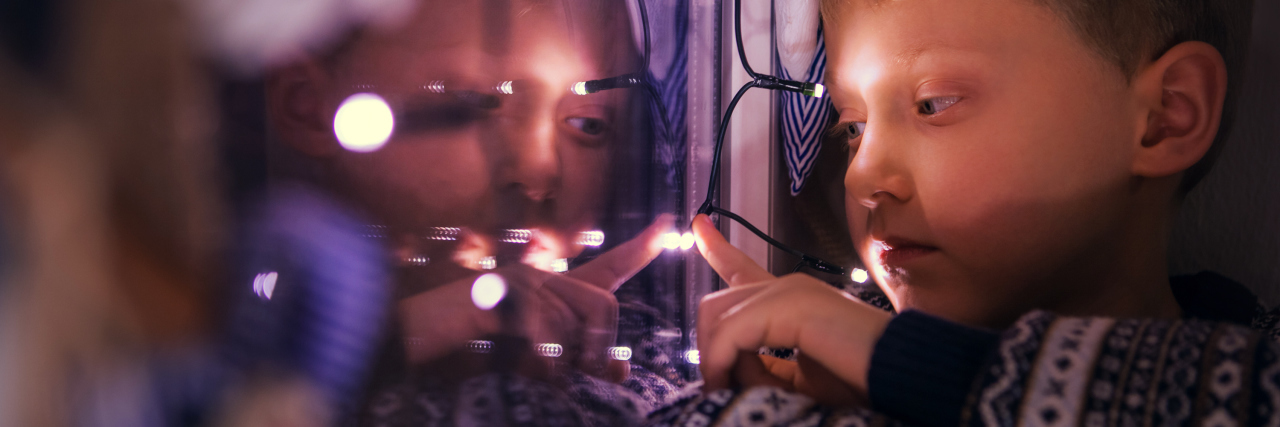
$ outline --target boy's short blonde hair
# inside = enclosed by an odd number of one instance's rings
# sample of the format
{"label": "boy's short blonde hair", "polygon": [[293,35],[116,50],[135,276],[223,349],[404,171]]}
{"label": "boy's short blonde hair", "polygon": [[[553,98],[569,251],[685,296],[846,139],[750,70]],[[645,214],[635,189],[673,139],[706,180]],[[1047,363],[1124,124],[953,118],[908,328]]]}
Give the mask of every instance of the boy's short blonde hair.
{"label": "boy's short blonde hair", "polygon": [[[1141,63],[1157,58],[1175,45],[1188,41],[1202,41],[1215,47],[1223,57],[1229,78],[1220,127],[1212,146],[1202,159],[1186,171],[1181,185],[1182,193],[1189,191],[1206,175],[1219,153],[1232,125],[1251,32],[1253,0],[1032,0],[1037,4],[1048,8],[1067,22],[1086,45],[1120,70],[1127,79],[1132,77]],[[837,21],[850,2],[859,0],[820,0],[822,17],[825,22]],[[877,4],[883,0],[866,0]]]}

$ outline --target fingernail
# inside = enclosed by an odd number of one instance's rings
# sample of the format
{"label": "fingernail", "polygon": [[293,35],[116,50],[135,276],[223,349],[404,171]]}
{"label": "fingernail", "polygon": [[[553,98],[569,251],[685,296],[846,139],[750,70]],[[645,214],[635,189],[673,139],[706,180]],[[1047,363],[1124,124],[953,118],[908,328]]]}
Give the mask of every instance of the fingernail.
{"label": "fingernail", "polygon": [[710,227],[714,227],[714,225],[708,216],[704,214],[699,214],[695,219],[696,221],[700,221],[701,222],[706,226]]}

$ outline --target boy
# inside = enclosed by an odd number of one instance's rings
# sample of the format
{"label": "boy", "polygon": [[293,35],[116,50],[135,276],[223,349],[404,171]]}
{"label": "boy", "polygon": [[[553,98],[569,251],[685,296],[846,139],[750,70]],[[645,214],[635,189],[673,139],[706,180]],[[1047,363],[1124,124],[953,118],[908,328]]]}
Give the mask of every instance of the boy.
{"label": "boy", "polygon": [[[890,418],[917,424],[1150,424],[1280,422],[1277,345],[1239,326],[1176,319],[1231,320],[1255,308],[1247,302],[1214,317],[1213,302],[1188,298],[1197,284],[1170,286],[1165,257],[1170,224],[1183,195],[1204,175],[1229,124],[1234,94],[1248,32],[1249,2],[1083,1],[1032,1],[832,0],[822,3],[829,65],[827,81],[851,157],[845,183],[848,219],[855,248],[900,315],[894,318],[801,274],[775,278],[728,245],[704,216],[693,221],[702,253],[730,287],[703,299],[697,328],[707,396],[653,415],[661,423],[697,423],[714,416],[727,423],[850,417],[842,421],[867,421],[868,412],[831,413],[808,408],[809,401],[772,389],[757,389],[730,400],[729,386],[769,385],[814,396],[823,403],[863,402]],[[801,357],[794,363],[754,355],[759,346],[798,347]],[[1009,329],[1003,337],[976,327]],[[1231,294],[1232,289],[1219,287],[1206,294]]]}

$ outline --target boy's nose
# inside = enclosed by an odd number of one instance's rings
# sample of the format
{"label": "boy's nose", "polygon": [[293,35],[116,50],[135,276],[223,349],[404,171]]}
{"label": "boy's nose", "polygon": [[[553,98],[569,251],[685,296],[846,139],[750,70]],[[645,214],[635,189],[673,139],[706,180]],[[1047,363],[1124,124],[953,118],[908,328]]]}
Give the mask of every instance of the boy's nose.
{"label": "boy's nose", "polygon": [[914,195],[913,183],[907,167],[906,156],[902,146],[872,133],[872,127],[868,126],[847,170],[845,181],[846,193],[864,206],[874,209],[882,203],[907,203]]}
{"label": "boy's nose", "polygon": [[554,197],[559,184],[562,167],[556,141],[556,127],[553,119],[549,114],[544,117],[529,117],[504,135],[505,142],[498,148],[503,151],[496,173],[497,177],[496,183],[504,187],[513,187],[533,201],[542,201]]}

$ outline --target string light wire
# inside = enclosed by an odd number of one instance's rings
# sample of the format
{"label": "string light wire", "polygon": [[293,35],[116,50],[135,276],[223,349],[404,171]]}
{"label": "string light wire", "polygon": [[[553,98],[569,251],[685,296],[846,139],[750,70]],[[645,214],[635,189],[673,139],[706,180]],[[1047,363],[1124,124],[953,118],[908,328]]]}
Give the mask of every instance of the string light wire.
{"label": "string light wire", "polygon": [[747,59],[742,41],[741,20],[741,0],[735,0],[734,25],[737,49],[741,64],[752,80],[744,84],[736,93],[727,107],[720,124],[714,149],[708,187],[705,200],[698,210],[699,214],[718,214],[737,222],[754,234],[776,248],[801,259],[801,265],[806,265],[816,270],[839,275],[845,275],[845,268],[793,248],[771,237],[740,216],[728,210],[716,206],[713,202],[718,194],[721,171],[720,167],[725,135],[733,112],[740,99],[749,89],[757,87],[766,89],[792,91],[810,96],[820,97],[825,89],[822,85],[783,79],[771,75],[756,73],[751,67]]}

